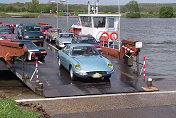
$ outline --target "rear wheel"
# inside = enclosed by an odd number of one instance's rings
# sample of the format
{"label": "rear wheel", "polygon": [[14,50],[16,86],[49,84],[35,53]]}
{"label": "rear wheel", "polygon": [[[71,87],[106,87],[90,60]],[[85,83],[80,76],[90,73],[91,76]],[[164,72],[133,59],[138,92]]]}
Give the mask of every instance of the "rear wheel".
{"label": "rear wheel", "polygon": [[74,82],[76,80],[76,76],[73,71],[72,67],[71,66],[69,71],[70,73],[70,77]]}

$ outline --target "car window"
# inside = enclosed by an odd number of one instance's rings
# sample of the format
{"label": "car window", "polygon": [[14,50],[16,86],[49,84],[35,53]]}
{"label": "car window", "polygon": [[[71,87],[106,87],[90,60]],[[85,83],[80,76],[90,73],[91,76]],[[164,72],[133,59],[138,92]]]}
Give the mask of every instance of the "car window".
{"label": "car window", "polygon": [[81,47],[73,47],[71,51],[71,55],[74,56],[86,56],[99,55],[99,54],[96,48],[91,46],[83,46],[85,47],[79,46]]}
{"label": "car window", "polygon": [[70,47],[68,46],[64,48],[63,51],[65,54],[70,55]]}
{"label": "car window", "polygon": [[97,43],[96,39],[93,37],[79,37],[78,40],[79,43]]}
{"label": "car window", "polygon": [[74,37],[72,41],[72,43],[76,43],[77,41],[76,37]]}
{"label": "car window", "polygon": [[47,30],[53,27],[51,26],[44,26],[43,29],[43,31]]}
{"label": "car window", "polygon": [[73,34],[61,34],[60,33],[59,38],[73,38]]}
{"label": "car window", "polygon": [[17,39],[17,36],[15,35],[1,35],[0,38],[3,39]]}
{"label": "car window", "polygon": [[31,32],[41,32],[41,27],[37,26],[26,26],[24,30],[24,31]]}
{"label": "car window", "polygon": [[0,30],[0,34],[12,34],[12,31],[10,30]]}

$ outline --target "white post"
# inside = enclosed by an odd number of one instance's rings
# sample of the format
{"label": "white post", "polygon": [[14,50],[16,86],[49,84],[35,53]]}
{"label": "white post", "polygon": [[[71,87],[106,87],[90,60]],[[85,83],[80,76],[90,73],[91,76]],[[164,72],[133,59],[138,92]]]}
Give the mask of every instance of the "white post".
{"label": "white post", "polygon": [[[119,40],[118,38],[119,44],[119,53],[120,51],[121,42],[120,37],[120,16],[119,17],[119,26],[118,24],[119,29],[118,27],[119,31],[118,33],[119,35]],[[119,16],[120,14],[120,0],[118,0],[118,8]]]}
{"label": "white post", "polygon": [[66,1],[67,3],[67,30],[68,28],[68,14],[69,16],[68,11],[68,1]]}
{"label": "white post", "polygon": [[96,14],[98,14],[98,1],[100,0],[96,0]]}
{"label": "white post", "polygon": [[90,14],[90,9],[91,5],[90,7],[90,1],[88,1],[88,14]]}

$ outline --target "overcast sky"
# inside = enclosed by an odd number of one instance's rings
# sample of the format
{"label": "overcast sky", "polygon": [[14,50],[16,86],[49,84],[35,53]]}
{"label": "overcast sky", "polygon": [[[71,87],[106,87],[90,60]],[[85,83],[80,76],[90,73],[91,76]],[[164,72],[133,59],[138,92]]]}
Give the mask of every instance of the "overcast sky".
{"label": "overcast sky", "polygon": [[[137,3],[176,3],[176,0],[135,0],[139,2]],[[118,0],[98,0],[100,1],[99,4],[102,5],[113,5],[117,4]],[[33,1],[31,0],[0,0],[0,3],[10,3],[21,2],[23,3]],[[67,0],[68,2],[68,4],[87,4],[87,1],[89,0]],[[129,2],[131,0],[120,0],[120,4],[123,5]],[[39,0],[41,4],[42,3],[47,3],[51,0]],[[91,4],[93,0],[90,0]],[[59,0],[54,0],[57,1],[61,1]]]}

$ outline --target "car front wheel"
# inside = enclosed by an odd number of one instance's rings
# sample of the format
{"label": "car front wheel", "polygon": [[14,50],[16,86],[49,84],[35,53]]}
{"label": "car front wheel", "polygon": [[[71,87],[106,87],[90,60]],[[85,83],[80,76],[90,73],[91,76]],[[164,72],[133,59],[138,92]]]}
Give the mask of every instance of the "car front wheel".
{"label": "car front wheel", "polygon": [[73,81],[77,80],[76,79],[76,77],[73,71],[72,67],[71,66],[69,72],[70,70],[70,76]]}
{"label": "car front wheel", "polygon": [[111,75],[107,75],[109,76],[104,77],[104,81],[110,81],[110,79]]}
{"label": "car front wheel", "polygon": [[60,70],[62,67],[62,66],[59,56],[58,59],[58,64]]}

